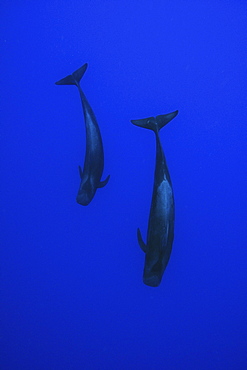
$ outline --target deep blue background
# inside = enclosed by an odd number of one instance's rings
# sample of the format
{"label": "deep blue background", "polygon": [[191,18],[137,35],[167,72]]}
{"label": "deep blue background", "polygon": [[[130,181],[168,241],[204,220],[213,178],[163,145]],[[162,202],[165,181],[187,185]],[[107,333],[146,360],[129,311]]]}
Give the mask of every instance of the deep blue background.
{"label": "deep blue background", "polygon": [[[1,285],[0,367],[5,370],[20,369],[238,369],[247,369],[247,223],[246,219],[247,109],[247,3],[239,0],[207,0],[45,1],[23,1],[1,2],[0,31],[1,60],[0,89],[0,141],[1,165],[0,200],[1,250],[0,255]],[[166,113],[179,109],[179,116],[161,131],[161,138],[172,178],[176,203],[175,239],[171,259],[159,288],[149,288],[142,283],[144,256],[137,243],[136,227],[146,233],[153,181],[155,142],[153,132],[132,126],[130,120]],[[85,148],[85,130],[78,92],[74,86],[57,86],[53,83],[71,73],[86,62],[90,63],[82,82],[82,87],[98,119],[105,147],[105,176],[111,174],[110,183],[103,189],[99,189],[90,205],[82,208],[75,200],[80,181],[77,166],[83,163]]]}

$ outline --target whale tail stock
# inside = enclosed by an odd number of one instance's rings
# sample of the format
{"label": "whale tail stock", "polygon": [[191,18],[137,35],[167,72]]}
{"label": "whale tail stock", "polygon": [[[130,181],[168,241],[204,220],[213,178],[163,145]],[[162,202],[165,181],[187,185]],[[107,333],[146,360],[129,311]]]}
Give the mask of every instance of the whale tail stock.
{"label": "whale tail stock", "polygon": [[155,117],[151,117],[144,119],[135,120],[131,120],[131,123],[137,126],[152,130],[156,132],[160,130],[162,128],[174,118],[177,116],[178,112],[178,110],[175,111],[164,115],[159,115]]}
{"label": "whale tail stock", "polygon": [[70,75],[69,75],[62,79],[54,83],[57,85],[74,85],[79,86],[80,81],[84,74],[87,68],[88,64],[86,62],[85,64]]}

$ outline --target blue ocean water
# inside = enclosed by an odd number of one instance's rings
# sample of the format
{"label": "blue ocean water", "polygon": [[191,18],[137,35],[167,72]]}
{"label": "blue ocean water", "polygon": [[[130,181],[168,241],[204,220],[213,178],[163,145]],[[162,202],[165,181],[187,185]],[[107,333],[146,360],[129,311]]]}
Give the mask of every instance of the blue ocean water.
{"label": "blue ocean water", "polygon": [[[194,0],[78,1],[15,1],[1,3],[0,27],[1,33],[0,146],[1,150],[0,219],[1,231],[0,274],[0,368],[4,370],[63,369],[109,370],[116,369],[247,369],[247,225],[246,172],[247,66],[247,2],[239,0]],[[136,227],[146,234],[152,191],[155,160],[155,138],[153,132],[133,126],[130,120],[168,113],[177,109],[180,113],[160,133],[173,185],[176,209],[175,236],[171,258],[159,288],[147,287],[142,281],[144,254],[137,242]],[[75,86],[56,86],[54,82],[71,73],[87,61],[89,65],[81,85],[98,119],[104,144],[105,156],[104,177],[111,175],[108,186],[98,190],[92,202],[85,208],[75,201],[79,185],[78,165],[83,165],[85,150],[85,130],[79,94]]]}

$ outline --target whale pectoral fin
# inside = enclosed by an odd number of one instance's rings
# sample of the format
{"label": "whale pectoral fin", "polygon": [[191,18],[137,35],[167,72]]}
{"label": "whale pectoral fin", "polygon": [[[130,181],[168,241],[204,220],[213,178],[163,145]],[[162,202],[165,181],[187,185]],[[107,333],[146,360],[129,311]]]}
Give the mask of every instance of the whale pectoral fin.
{"label": "whale pectoral fin", "polygon": [[106,179],[104,181],[100,181],[99,186],[98,184],[98,188],[102,188],[103,187],[108,183],[110,176],[109,174]]}
{"label": "whale pectoral fin", "polygon": [[83,173],[81,166],[77,167],[79,168],[79,174],[82,181]]}
{"label": "whale pectoral fin", "polygon": [[140,229],[138,228],[137,230],[137,234],[138,242],[140,246],[141,249],[146,253],[147,253],[147,246],[144,242],[141,235]]}

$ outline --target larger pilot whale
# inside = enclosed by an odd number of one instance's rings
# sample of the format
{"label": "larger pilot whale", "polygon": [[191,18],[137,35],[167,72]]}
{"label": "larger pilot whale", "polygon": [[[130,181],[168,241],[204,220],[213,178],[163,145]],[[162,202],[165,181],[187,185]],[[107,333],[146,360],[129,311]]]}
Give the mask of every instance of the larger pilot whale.
{"label": "larger pilot whale", "polygon": [[157,287],[160,283],[170,257],[174,235],[174,199],[172,185],[164,153],[159,136],[159,130],[174,118],[175,118],[179,111],[175,111],[168,114],[137,120],[130,120],[135,125],[154,131],[156,139],[156,161],[152,199],[148,225],[147,238],[147,242],[144,243],[139,227],[137,231],[137,236],[140,247],[145,253],[145,262],[143,274],[143,281],[147,286]]}
{"label": "larger pilot whale", "polygon": [[86,151],[83,170],[79,165],[79,172],[81,181],[78,193],[76,199],[78,203],[85,206],[89,204],[95,195],[97,189],[105,186],[109,179],[110,175],[103,181],[101,181],[104,165],[104,155],[102,139],[97,121],[93,111],[87,100],[85,95],[82,90],[80,85],[80,81],[88,67],[87,63],[70,75],[56,82],[56,85],[76,85],[79,91],[83,110],[86,129]]}

